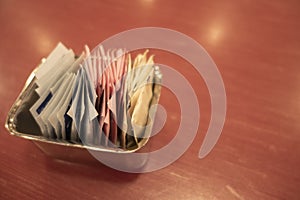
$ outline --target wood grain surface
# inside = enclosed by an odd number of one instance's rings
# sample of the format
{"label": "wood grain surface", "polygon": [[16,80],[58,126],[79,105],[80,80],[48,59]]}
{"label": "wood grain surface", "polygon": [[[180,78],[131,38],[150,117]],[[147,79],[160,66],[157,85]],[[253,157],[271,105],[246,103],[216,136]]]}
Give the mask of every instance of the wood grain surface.
{"label": "wood grain surface", "polygon": [[[80,0],[68,1],[30,1],[0,0],[0,7],[0,171],[0,199],[174,199],[296,199],[300,199],[300,39],[300,0],[273,1],[265,0],[256,1],[244,0],[189,1],[171,0],[141,0],[123,1],[119,0],[87,1]],[[227,115],[223,131],[219,141],[211,153],[203,159],[198,159],[198,152],[208,127],[211,113],[208,90],[203,80],[188,62],[177,56],[165,52],[154,50],[156,61],[171,66],[179,71],[189,80],[195,91],[200,105],[201,113],[200,125],[195,140],[182,157],[164,169],[146,174],[130,174],[114,170],[100,164],[90,165],[62,162],[50,158],[38,149],[32,142],[9,135],[4,127],[5,119],[10,108],[20,92],[29,74],[45,55],[46,56],[60,40],[78,53],[82,52],[84,44],[93,47],[108,37],[125,30],[146,26],[155,26],[169,28],[183,33],[193,38],[204,47],[216,63],[223,78],[227,95]],[[156,138],[154,149],[159,149],[171,141],[178,128],[180,117],[180,111],[172,93],[164,88],[160,102],[167,110],[168,118],[166,125]]]}

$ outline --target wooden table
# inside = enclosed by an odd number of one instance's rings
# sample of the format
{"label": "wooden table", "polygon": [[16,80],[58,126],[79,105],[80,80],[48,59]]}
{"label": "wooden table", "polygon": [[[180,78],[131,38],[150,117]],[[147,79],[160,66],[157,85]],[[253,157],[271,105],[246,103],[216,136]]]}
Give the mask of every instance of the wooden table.
{"label": "wooden table", "polygon": [[[56,1],[19,1],[1,0],[0,5],[0,78],[1,82],[0,87],[0,199],[163,199],[300,199],[300,193],[300,74],[300,4],[299,0],[275,1],[241,1],[237,0],[223,1],[136,0],[130,1]],[[203,159],[198,159],[198,152],[208,127],[210,116],[210,101],[207,88],[203,80],[185,60],[164,52],[156,52],[156,60],[180,70],[193,86],[200,104],[201,112],[200,126],[195,140],[183,156],[171,165],[161,170],[145,174],[129,174],[111,169],[100,164],[92,165],[83,165],[56,161],[43,154],[32,142],[9,135],[4,126],[6,115],[22,88],[26,79],[42,57],[46,56],[60,40],[79,54],[85,44],[93,47],[108,37],[125,30],[145,26],[153,26],[169,28],[183,33],[193,38],[205,48],[216,63],[223,78],[227,95],[227,115],[223,131],[219,141],[211,153]],[[178,111],[176,102],[170,101],[171,93],[164,89],[160,103],[166,106],[169,122],[159,135],[162,139],[157,143],[156,148],[160,148],[172,140],[177,129]]]}

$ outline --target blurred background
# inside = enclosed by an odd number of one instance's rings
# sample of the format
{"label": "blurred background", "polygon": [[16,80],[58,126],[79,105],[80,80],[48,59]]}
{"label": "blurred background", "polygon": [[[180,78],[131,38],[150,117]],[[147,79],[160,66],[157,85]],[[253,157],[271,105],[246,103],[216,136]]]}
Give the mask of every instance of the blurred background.
{"label": "blurred background", "polygon": [[[194,0],[189,1],[171,0],[140,0],[124,1],[118,0],[30,1],[0,0],[0,164],[0,199],[118,199],[296,199],[300,199],[300,144],[300,103],[299,83],[300,79],[300,4],[298,0],[277,1],[223,0],[210,1]],[[217,144],[211,153],[203,159],[198,159],[198,152],[208,127],[211,115],[210,100],[207,88],[202,78],[186,60],[170,53],[157,50],[151,50],[155,55],[155,61],[172,67],[180,72],[192,85],[200,105],[201,117],[197,135],[193,143],[183,156],[171,165],[161,170],[145,174],[128,174],[114,170],[100,164],[89,165],[65,162],[54,160],[42,153],[32,142],[9,135],[4,126],[7,113],[22,89],[27,78],[43,57],[47,56],[60,41],[80,55],[86,43],[91,49],[112,35],[131,29],[145,26],[169,28],[186,34],[203,46],[215,62],[223,79],[227,96],[227,117],[222,134]],[[172,93],[165,88],[162,92],[160,104],[164,106],[168,115],[167,123],[156,138],[153,149],[158,149],[169,143],[176,133],[180,119],[180,111]]]}

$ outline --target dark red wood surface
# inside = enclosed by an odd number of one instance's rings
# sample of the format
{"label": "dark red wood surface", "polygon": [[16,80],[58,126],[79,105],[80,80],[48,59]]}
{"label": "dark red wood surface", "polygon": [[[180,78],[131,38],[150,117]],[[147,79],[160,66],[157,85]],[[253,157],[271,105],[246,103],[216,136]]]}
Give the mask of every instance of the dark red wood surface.
{"label": "dark red wood surface", "polygon": [[[300,51],[300,4],[299,0],[275,1],[264,0],[258,1],[241,0],[219,1],[140,0],[128,1],[26,1],[0,0],[0,126],[0,199],[288,199],[300,199]],[[227,94],[227,117],[221,137],[213,151],[203,159],[198,159],[198,152],[207,129],[210,117],[210,103],[207,89],[200,75],[196,75],[195,71],[185,60],[163,52],[156,52],[156,60],[180,70],[194,87],[200,104],[201,112],[200,125],[196,139],[186,153],[173,164],[161,170],[146,174],[129,174],[117,171],[101,165],[82,165],[55,161],[43,154],[32,142],[9,135],[4,126],[6,116],[11,106],[21,90],[29,74],[39,62],[41,58],[46,56],[60,40],[79,54],[85,44],[94,47],[106,38],[122,31],[143,26],[157,26],[177,30],[195,39],[207,50],[217,65],[223,78]],[[167,144],[172,138],[178,127],[179,115],[177,101],[170,101],[172,94],[164,89],[160,104],[165,105],[169,116],[167,125],[160,134],[162,139],[155,146],[159,148]]]}

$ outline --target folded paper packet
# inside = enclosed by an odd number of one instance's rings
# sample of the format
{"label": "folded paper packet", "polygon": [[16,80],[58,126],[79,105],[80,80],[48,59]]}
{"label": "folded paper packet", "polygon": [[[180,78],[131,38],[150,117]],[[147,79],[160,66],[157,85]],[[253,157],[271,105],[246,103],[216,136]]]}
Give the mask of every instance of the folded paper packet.
{"label": "folded paper packet", "polygon": [[59,43],[46,59],[35,69],[28,79],[23,90],[9,112],[6,123],[6,127],[11,134],[37,141],[72,147],[84,147],[89,149],[110,152],[132,152],[138,150],[146,144],[150,136],[155,112],[151,107],[159,102],[161,75],[159,68],[154,65],[153,56],[147,57],[148,50],[143,54],[139,54],[132,62],[130,54],[122,49],[105,51],[102,46],[96,47],[91,53],[87,47],[80,56],[75,56],[72,50],[67,49],[63,44]]}

